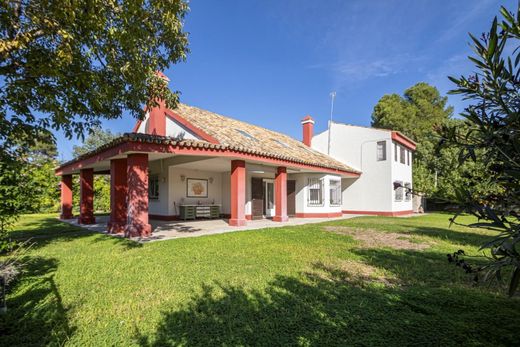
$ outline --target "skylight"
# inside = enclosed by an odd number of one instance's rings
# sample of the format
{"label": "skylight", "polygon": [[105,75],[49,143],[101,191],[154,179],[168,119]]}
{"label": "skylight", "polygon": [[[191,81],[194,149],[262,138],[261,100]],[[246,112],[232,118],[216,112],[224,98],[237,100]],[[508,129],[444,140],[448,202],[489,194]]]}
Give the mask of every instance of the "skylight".
{"label": "skylight", "polygon": [[238,132],[245,137],[251,139],[255,141],[259,141],[256,138],[247,132],[243,130],[239,129],[234,129]]}
{"label": "skylight", "polygon": [[290,146],[284,142],[281,141],[277,139],[271,139],[276,142],[283,147],[289,148],[288,147]]}

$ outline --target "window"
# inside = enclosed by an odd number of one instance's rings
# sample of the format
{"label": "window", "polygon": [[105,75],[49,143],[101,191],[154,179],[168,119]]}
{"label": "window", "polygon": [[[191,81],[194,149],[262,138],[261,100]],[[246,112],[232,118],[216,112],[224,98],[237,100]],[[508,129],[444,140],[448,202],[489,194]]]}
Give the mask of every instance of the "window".
{"label": "window", "polygon": [[256,138],[247,132],[243,130],[239,129],[234,129],[238,132],[245,137],[252,140],[257,141],[259,141]]}
{"label": "window", "polygon": [[394,159],[397,163],[398,159],[398,146],[399,145],[395,144],[394,149]]}
{"label": "window", "polygon": [[280,140],[276,139],[271,139],[276,142],[283,147],[287,148],[290,146],[288,145],[284,142]]}
{"label": "window", "polygon": [[337,206],[341,205],[341,181],[339,180],[330,180],[329,183],[329,194],[330,192],[329,202],[331,206]]}
{"label": "window", "polygon": [[410,201],[411,199],[412,194],[411,189],[411,183],[406,183],[404,184],[405,190],[405,201]]}
{"label": "window", "polygon": [[386,159],[386,141],[380,141],[378,142],[377,143],[377,160],[380,161],[385,161]]}
{"label": "window", "polygon": [[309,178],[308,181],[308,206],[319,206],[323,205],[323,181],[317,178]]}
{"label": "window", "polygon": [[401,181],[396,181],[395,184],[398,187],[394,188],[395,196],[395,201],[402,201],[403,199],[403,182]]}
{"label": "window", "polygon": [[400,163],[405,164],[406,150],[404,147],[400,146],[399,145],[400,149]]}
{"label": "window", "polygon": [[149,182],[148,189],[149,199],[158,199],[159,197],[159,176],[157,175],[150,175],[149,178]]}
{"label": "window", "polygon": [[412,154],[411,151],[408,150],[407,153],[407,165],[410,166],[412,158]]}

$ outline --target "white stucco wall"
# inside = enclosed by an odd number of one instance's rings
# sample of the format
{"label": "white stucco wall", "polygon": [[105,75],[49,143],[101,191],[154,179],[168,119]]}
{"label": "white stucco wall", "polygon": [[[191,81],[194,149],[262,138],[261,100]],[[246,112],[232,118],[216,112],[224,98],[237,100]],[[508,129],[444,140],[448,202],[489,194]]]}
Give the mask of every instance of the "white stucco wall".
{"label": "white stucco wall", "polygon": [[[217,172],[210,172],[206,171],[192,170],[170,166],[169,169],[169,180],[170,198],[169,215],[176,215],[180,212],[178,206],[181,204],[196,204],[199,202],[202,204],[218,204],[222,205],[222,174]],[[213,183],[208,182],[208,198],[189,198],[186,196],[187,182],[187,178],[204,179],[208,179],[213,178]],[[181,175],[185,175],[185,180],[182,182]],[[177,210],[175,210],[175,205],[177,206]]]}
{"label": "white stucco wall", "polygon": [[[394,164],[393,150],[394,150],[390,131],[337,123],[332,123],[331,130],[331,156],[362,172],[358,179],[348,178],[342,179],[343,199],[343,211],[397,212],[411,209],[411,204],[394,202],[393,182],[398,179],[411,183],[412,167],[398,163]],[[328,130],[313,137],[312,148],[327,154]],[[386,142],[386,160],[377,161],[377,144],[380,140]]]}
{"label": "white stucco wall", "polygon": [[[343,206],[330,206],[330,196],[329,185],[330,179],[340,180],[340,176],[335,175],[304,173],[300,174],[293,174],[290,179],[296,180],[296,213],[302,213],[306,214],[315,213],[334,213],[341,212]],[[317,178],[323,181],[323,187],[324,191],[323,195],[324,199],[322,206],[308,206],[308,193],[309,195],[308,182],[308,178]]]}
{"label": "white stucco wall", "polygon": [[[400,162],[398,154],[398,161],[395,161],[394,154],[392,154],[392,182],[399,181],[403,182],[403,186],[406,183],[410,183],[413,188],[412,177],[412,168],[413,160],[410,160],[410,165],[408,165],[406,159],[404,164]],[[403,201],[395,201],[395,193],[392,202],[392,207],[393,211],[400,211],[411,210],[413,209],[412,204],[413,206],[412,199],[409,201],[405,201],[405,191],[403,191]],[[395,150],[396,143],[392,143],[392,150]]]}
{"label": "white stucco wall", "polygon": [[[181,124],[166,116],[166,136],[177,137],[182,134],[183,139],[199,139],[195,134]],[[144,120],[141,123],[137,130],[138,133],[146,133],[146,127],[149,120],[149,113],[146,113]]]}

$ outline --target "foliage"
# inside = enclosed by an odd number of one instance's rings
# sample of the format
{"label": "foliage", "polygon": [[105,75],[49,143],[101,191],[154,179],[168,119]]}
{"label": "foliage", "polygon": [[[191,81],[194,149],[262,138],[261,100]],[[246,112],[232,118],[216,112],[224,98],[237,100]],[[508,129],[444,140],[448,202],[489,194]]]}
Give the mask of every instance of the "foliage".
{"label": "foliage", "polygon": [[449,201],[456,201],[456,187],[463,185],[470,186],[474,195],[484,191],[488,193],[498,191],[498,187],[490,182],[486,176],[481,174],[487,169],[484,163],[460,164],[458,158],[458,152],[456,148],[443,147],[439,148],[440,137],[436,131],[443,126],[456,126],[465,129],[463,122],[459,119],[452,118],[453,108],[447,105],[447,98],[440,95],[439,91],[434,87],[422,82],[406,90],[403,97],[396,94],[386,95],[382,97],[376,105],[372,117],[372,125],[376,127],[385,128],[399,131],[410,137],[418,143],[414,158],[413,176],[414,190],[426,194],[427,196]]}
{"label": "foliage", "polygon": [[438,140],[435,136],[435,128],[449,121],[452,115],[452,107],[447,105],[447,98],[441,96],[436,88],[425,83],[421,82],[407,89],[402,97],[396,94],[384,95],[375,106],[372,116],[372,126],[400,131],[418,143],[417,149],[414,155],[414,169],[413,173],[414,189],[429,195],[437,191],[436,176],[442,176],[443,172],[439,173],[442,160],[435,154],[435,145]]}
{"label": "foliage", "polygon": [[110,142],[121,134],[115,133],[117,134],[112,133],[110,129],[105,130],[100,127],[93,127],[90,131],[88,137],[83,141],[82,145],[78,146],[73,146],[73,156],[78,157],[89,152],[94,150],[101,146]]}
{"label": "foliage", "polygon": [[25,1],[9,0],[0,2],[0,150],[11,155],[25,145],[32,145],[43,129],[62,130],[69,138],[74,135],[83,136],[85,130],[100,124],[100,119],[112,119],[120,117],[124,109],[139,118],[144,115],[142,105],[155,105],[158,98],[164,99],[168,105],[174,105],[178,99],[178,93],[169,92],[164,79],[155,72],[168,68],[170,64],[184,60],[187,53],[187,35],[183,30],[183,19],[188,9],[187,1],[178,0],[143,1],[139,0],[93,1],[51,1],[35,0]]}
{"label": "foliage", "polygon": [[[234,346],[264,345],[393,346],[416,345],[469,346],[508,346],[517,344],[520,301],[497,295],[498,287],[477,287],[457,268],[446,268],[446,254],[463,247],[472,252],[494,232],[455,225],[449,229],[449,214],[430,214],[419,217],[404,218],[362,217],[328,223],[328,225],[402,233],[431,246],[423,251],[397,250],[390,248],[365,248],[348,236],[322,231],[323,223],[246,231],[141,244],[88,231],[56,220],[55,215],[25,215],[11,235],[18,240],[34,237],[35,242],[29,255],[33,259],[25,269],[23,280],[13,287],[8,299],[9,312],[0,319],[0,344],[7,346],[30,345],[126,346],[219,345]],[[352,275],[352,263],[376,271],[374,277]],[[380,282],[380,277],[393,277],[393,283]],[[475,218],[461,215],[461,221],[471,223]]]}
{"label": "foliage", "polygon": [[495,16],[489,32],[482,35],[479,39],[470,34],[475,55],[468,57],[475,65],[477,72],[469,76],[449,77],[457,86],[451,93],[461,95],[472,103],[462,113],[468,130],[446,126],[441,130],[447,145],[459,147],[461,162],[487,163],[489,180],[503,188],[497,192],[480,194],[475,196],[467,192],[467,187],[461,185],[458,190],[458,201],[469,211],[487,223],[475,223],[474,227],[492,227],[499,231],[499,235],[493,240],[484,244],[480,249],[489,251],[490,261],[486,267],[487,274],[499,279],[511,272],[509,294],[513,295],[518,287],[520,280],[520,98],[519,90],[520,80],[520,3],[515,14],[502,7],[501,12],[503,18],[500,23]]}

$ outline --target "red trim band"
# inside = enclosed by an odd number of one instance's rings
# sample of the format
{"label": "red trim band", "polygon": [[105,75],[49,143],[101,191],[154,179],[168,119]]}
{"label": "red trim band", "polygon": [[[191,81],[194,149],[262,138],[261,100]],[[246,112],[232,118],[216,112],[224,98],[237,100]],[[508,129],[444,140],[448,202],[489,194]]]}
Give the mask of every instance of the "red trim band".
{"label": "red trim band", "polygon": [[413,151],[415,151],[416,147],[416,143],[412,140],[399,132],[395,131],[392,131],[391,136],[392,140],[401,144],[409,149]]}
{"label": "red trim band", "polygon": [[414,213],[413,210],[395,211],[368,211],[348,210],[341,211],[345,214],[360,214],[367,215],[384,216],[388,216],[393,217],[400,216],[409,215]]}
{"label": "red trim band", "polygon": [[95,154],[90,157],[77,161],[56,169],[55,174],[58,175],[68,174],[92,164],[105,160],[111,159],[116,156],[125,154],[127,152],[139,152],[148,153],[152,152],[161,153],[170,153],[178,155],[189,155],[223,157],[254,161],[272,164],[279,166],[284,166],[297,168],[310,169],[314,171],[342,175],[352,177],[359,177],[361,174],[352,172],[293,162],[287,160],[272,158],[265,156],[249,153],[245,153],[230,149],[224,149],[192,147],[187,147],[176,145],[170,145],[142,142],[129,141],[120,144],[101,152]]}
{"label": "red trim band", "polygon": [[333,212],[331,213],[296,213],[295,217],[298,218],[329,218],[342,217],[342,212]]}

